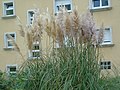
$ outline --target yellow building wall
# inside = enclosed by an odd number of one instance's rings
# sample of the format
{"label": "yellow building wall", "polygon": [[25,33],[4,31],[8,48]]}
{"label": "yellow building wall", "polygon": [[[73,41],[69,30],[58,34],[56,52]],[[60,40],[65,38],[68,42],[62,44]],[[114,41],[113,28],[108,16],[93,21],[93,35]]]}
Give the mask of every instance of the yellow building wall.
{"label": "yellow building wall", "polygon": [[120,17],[119,19],[120,11],[119,13],[120,6],[119,8],[120,1],[118,0],[111,0],[111,5],[112,9],[103,11],[95,12],[93,12],[93,16],[94,16],[96,23],[97,21],[97,26],[100,26],[102,22],[104,25],[104,27],[111,27],[112,29],[112,41],[114,45],[114,46],[109,47],[111,46],[102,47],[101,49],[101,53],[103,57],[103,59],[108,60],[110,60],[112,63],[112,67],[114,67],[114,64],[117,68],[119,72],[120,66],[120,54],[119,56],[120,52],[120,41],[119,37],[120,29],[119,31],[120,27]]}
{"label": "yellow building wall", "polygon": [[[94,11],[92,12],[95,20],[96,22],[96,26],[99,27],[100,27],[103,22],[104,26],[105,27],[106,27],[110,26],[112,29],[112,41],[114,45],[115,46],[108,47],[110,46],[102,47],[101,48],[101,54],[105,60],[111,60],[112,64],[114,63],[119,69],[120,65],[120,54],[119,56],[120,48],[120,41],[119,36],[120,30],[120,8],[119,3],[120,5],[120,0],[111,0],[111,5],[112,9],[108,10]],[[17,43],[20,47],[21,51],[27,59],[26,53],[27,55],[27,50],[25,46],[24,47],[25,43],[24,40],[21,36],[20,38],[18,27],[16,21],[16,17],[10,18],[2,18],[2,1],[4,1],[5,0],[0,0],[0,68],[1,70],[5,70],[6,64],[16,64],[16,63],[20,64],[22,61],[21,56],[14,50],[5,50],[4,47],[4,33],[7,32],[16,32],[17,39],[16,40]],[[48,7],[48,9],[51,14],[54,13],[54,0],[14,0],[15,8],[15,12],[16,16],[19,16],[24,26],[25,25],[27,24],[27,10],[30,10],[36,8],[40,8],[41,11],[43,11],[47,9]],[[72,8],[78,7],[77,8],[80,14],[84,13],[90,8],[89,1],[90,0],[72,0]],[[43,46],[47,45],[46,44],[46,42],[43,42]]]}

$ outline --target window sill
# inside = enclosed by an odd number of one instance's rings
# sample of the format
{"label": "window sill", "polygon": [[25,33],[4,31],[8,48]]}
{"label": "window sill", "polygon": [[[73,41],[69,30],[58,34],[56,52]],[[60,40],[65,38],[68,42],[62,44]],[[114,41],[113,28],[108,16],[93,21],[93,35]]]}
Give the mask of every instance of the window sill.
{"label": "window sill", "polygon": [[93,8],[89,10],[93,12],[102,11],[111,10],[113,8],[111,7],[100,7],[98,8]]}
{"label": "window sill", "polygon": [[3,19],[10,18],[15,18],[17,16],[15,15],[10,15],[8,16],[2,16]]}
{"label": "window sill", "polygon": [[36,60],[40,59],[40,57],[28,57],[28,60]]}
{"label": "window sill", "polygon": [[14,48],[5,47],[2,49],[7,50],[14,50]]}
{"label": "window sill", "polygon": [[109,44],[101,44],[100,47],[112,47],[116,44],[111,44],[113,43]]}
{"label": "window sill", "polygon": [[13,72],[9,72],[9,74],[16,74],[18,72],[15,71]]}
{"label": "window sill", "polygon": [[[55,15],[56,17],[59,13],[60,12],[55,12],[54,16]],[[66,12],[70,14],[71,12],[72,14],[72,10],[70,10]]]}

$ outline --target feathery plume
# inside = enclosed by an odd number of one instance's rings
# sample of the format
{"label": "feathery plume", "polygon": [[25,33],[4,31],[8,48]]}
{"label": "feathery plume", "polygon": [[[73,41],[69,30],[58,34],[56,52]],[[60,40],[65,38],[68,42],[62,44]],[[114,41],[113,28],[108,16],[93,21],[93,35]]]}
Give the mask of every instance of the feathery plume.
{"label": "feathery plume", "polygon": [[25,37],[25,33],[24,28],[21,21],[19,17],[17,15],[17,22],[19,23],[17,23],[19,27],[19,32],[22,37]]}
{"label": "feathery plume", "polygon": [[71,15],[72,15],[72,25],[74,32],[76,32],[77,33],[80,27],[80,21],[78,13],[76,9],[74,9]]}
{"label": "feathery plume", "polygon": [[80,22],[80,18],[78,14],[77,9],[74,9],[71,15],[72,28],[72,32],[71,32],[73,39],[74,37],[74,42],[77,43],[78,43],[80,34],[80,25],[81,27]]}
{"label": "feathery plume", "polygon": [[68,36],[70,36],[71,32],[70,34],[71,30],[71,22],[70,17],[71,19],[70,15],[66,14],[65,25],[66,29],[65,27],[65,34]]}
{"label": "feathery plume", "polygon": [[12,36],[9,34],[7,34],[7,36],[10,40],[11,39],[12,42],[11,43],[14,47],[14,48],[21,56],[23,60],[25,60],[23,54],[21,52],[19,47]]}
{"label": "feathery plume", "polygon": [[95,33],[96,32],[95,23],[93,19],[93,17],[90,12],[89,10],[87,13],[82,15],[81,18],[81,28],[83,37],[83,41],[87,42],[91,40]]}
{"label": "feathery plume", "polygon": [[51,25],[48,20],[47,18],[46,20],[46,26],[45,31],[46,31],[48,36],[50,37],[51,35]]}
{"label": "feathery plume", "polygon": [[28,49],[31,50],[32,50],[33,41],[33,37],[31,32],[29,31],[27,31],[27,41]]}
{"label": "feathery plume", "polygon": [[98,41],[97,39],[97,44],[101,44],[103,41],[104,33],[103,35],[104,29],[104,27],[103,22],[98,32],[98,39],[97,37]]}

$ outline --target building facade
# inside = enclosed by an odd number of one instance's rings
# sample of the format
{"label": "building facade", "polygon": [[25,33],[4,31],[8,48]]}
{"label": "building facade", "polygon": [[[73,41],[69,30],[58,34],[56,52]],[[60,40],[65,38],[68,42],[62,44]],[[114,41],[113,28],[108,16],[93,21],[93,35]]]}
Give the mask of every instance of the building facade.
{"label": "building facade", "polygon": [[[46,0],[0,0],[0,45],[0,69],[7,72],[15,73],[15,72],[19,66],[23,61],[20,55],[13,49],[13,45],[10,43],[11,41],[7,35],[8,34],[10,34],[18,45],[20,46],[21,52],[25,54],[23,54],[26,59],[29,56],[26,56],[27,51],[25,45],[24,40],[21,36],[20,38],[17,22],[17,17],[18,15],[21,20],[23,25],[32,24],[32,22],[34,14],[34,10],[35,8],[39,8],[42,10],[47,10],[52,14],[56,14],[59,10],[60,6],[63,5],[67,8],[68,12],[71,12],[76,6],[80,14],[86,12],[89,8],[92,13],[94,17],[96,24],[96,26],[98,27],[98,31],[99,29],[102,23],[103,23],[105,28],[103,42],[100,49],[101,51],[101,55],[104,60],[100,62],[101,68],[106,70],[110,70],[116,66],[119,70],[120,68],[120,58],[119,54],[120,50],[120,43],[119,39],[120,27],[120,20],[119,16],[120,14],[120,10],[119,3],[120,5],[120,0],[48,0],[50,1]],[[36,58],[35,53],[39,53],[39,51],[38,50],[34,50],[32,56]]]}

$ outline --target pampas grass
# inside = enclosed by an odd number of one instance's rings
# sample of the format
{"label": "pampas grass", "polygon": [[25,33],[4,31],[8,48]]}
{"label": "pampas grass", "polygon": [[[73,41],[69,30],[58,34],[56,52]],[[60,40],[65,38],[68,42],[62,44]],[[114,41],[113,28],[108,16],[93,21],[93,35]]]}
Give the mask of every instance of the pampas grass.
{"label": "pampas grass", "polygon": [[[95,36],[95,25],[93,21],[93,17],[92,17],[90,12],[81,17],[78,13],[76,9],[70,14],[66,11],[64,7],[63,8],[61,7],[59,12],[56,17],[52,16],[43,16],[43,14],[40,14],[39,11],[36,11],[32,27],[32,30],[28,32],[27,30],[28,45],[28,49],[32,50],[32,43],[35,41],[41,41],[41,37],[43,37],[43,31],[45,31],[49,37],[50,38],[52,38],[53,42],[52,42],[55,46],[57,42],[59,46],[59,49],[53,49],[55,48],[53,45],[52,49],[51,54],[45,58],[33,60],[34,61],[28,61],[25,63],[27,64],[22,67],[23,69],[19,72],[20,78],[19,78],[24,84],[25,85],[21,84],[21,88],[25,90],[34,90],[32,89],[39,90],[59,90],[57,89],[64,90],[97,90],[102,89],[99,84],[100,69],[98,64],[99,58],[98,59],[99,54],[96,48],[93,44],[93,42],[93,36],[95,41],[97,41],[97,38]],[[44,15],[48,15],[49,14],[44,14]],[[94,42],[94,43],[98,43],[96,42]]]}
{"label": "pampas grass", "polygon": [[[43,54],[43,49],[41,44],[44,39],[44,33],[48,33],[47,34],[52,42],[51,46],[52,46],[50,51],[44,50],[50,53],[50,55],[46,55],[40,54],[41,55],[39,56],[43,58],[37,58],[33,60],[27,61],[21,67],[21,69],[18,74],[17,78],[18,86],[19,84],[21,90],[102,90],[106,89],[106,86],[108,89],[108,84],[105,85],[100,83],[104,81],[103,80],[100,76],[100,71],[101,73],[100,67],[98,63],[100,59],[99,56],[99,47],[95,47],[102,42],[103,35],[101,30],[98,37],[96,35],[96,28],[95,23],[93,17],[89,11],[86,13],[80,16],[77,10],[76,9],[71,12],[73,13],[67,13],[65,7],[61,7],[59,12],[56,16],[50,15],[49,16],[48,12],[40,13],[39,9],[36,9],[35,12],[34,18],[33,25],[28,26],[26,29],[25,35],[27,38],[27,45],[29,50],[32,50],[33,44],[35,42],[39,42],[40,49]],[[54,47],[58,42],[59,48]]]}
{"label": "pampas grass", "polygon": [[23,30],[25,30],[23,25],[22,24],[22,23],[19,17],[17,15],[17,23],[19,28],[19,32],[22,37],[25,37],[25,31]]}
{"label": "pampas grass", "polygon": [[27,39],[28,43],[27,46],[28,44],[28,49],[31,50],[32,50],[33,41],[33,37],[32,33],[28,31],[27,34]]}

